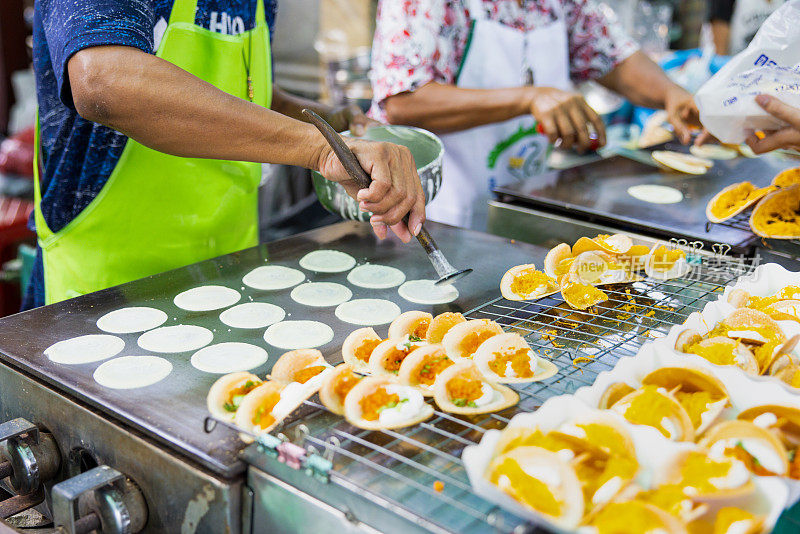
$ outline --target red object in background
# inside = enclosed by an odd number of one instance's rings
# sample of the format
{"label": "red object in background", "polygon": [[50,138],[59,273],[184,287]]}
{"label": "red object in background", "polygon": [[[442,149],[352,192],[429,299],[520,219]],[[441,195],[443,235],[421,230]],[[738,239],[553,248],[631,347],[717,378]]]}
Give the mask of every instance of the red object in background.
{"label": "red object in background", "polygon": [[[15,198],[4,197],[0,196],[0,264],[14,259],[17,255],[18,245],[23,242],[32,242],[36,235],[28,229],[27,225],[30,214],[34,207],[31,201]],[[2,282],[0,286],[0,316],[4,316],[19,312],[20,307],[20,289],[17,284]]]}
{"label": "red object in background", "polygon": [[24,176],[33,177],[34,145],[34,127],[30,127],[0,142],[0,172]]}

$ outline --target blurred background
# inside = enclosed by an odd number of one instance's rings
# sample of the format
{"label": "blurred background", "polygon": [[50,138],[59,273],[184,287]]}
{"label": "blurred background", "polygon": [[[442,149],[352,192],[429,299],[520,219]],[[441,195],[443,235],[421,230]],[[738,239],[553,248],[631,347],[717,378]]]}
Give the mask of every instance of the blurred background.
{"label": "blurred background", "polygon": [[[32,206],[33,125],[36,107],[34,81],[30,63],[33,0],[1,0],[0,5],[0,265],[0,316],[19,310],[19,291],[26,284],[33,255],[33,233],[26,228]],[[277,84],[288,91],[335,104],[354,102],[366,110],[372,97],[368,74],[377,0],[285,0],[280,2],[273,46]],[[601,4],[650,55],[664,66],[676,81],[693,92],[714,73],[740,45],[730,39],[730,24],[736,2],[711,0],[658,1],[607,0]],[[337,217],[324,210],[316,200],[308,170],[282,166],[265,166],[260,201],[262,240],[270,240],[335,221]],[[600,113],[621,139],[639,135],[653,114],[652,110],[634,108],[617,96],[593,83],[580,88],[590,105]],[[777,8],[781,0],[737,0],[742,3],[752,2],[763,10]]]}

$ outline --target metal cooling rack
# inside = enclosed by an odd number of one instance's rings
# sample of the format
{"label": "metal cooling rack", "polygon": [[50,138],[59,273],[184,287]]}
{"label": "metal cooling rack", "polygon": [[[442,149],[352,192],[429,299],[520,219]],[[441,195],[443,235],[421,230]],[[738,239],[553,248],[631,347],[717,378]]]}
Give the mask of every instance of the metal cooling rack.
{"label": "metal cooling rack", "polygon": [[611,299],[586,312],[569,309],[558,295],[533,302],[513,302],[498,297],[466,313],[469,318],[484,318],[496,320],[507,330],[521,333],[539,355],[549,358],[559,366],[558,375],[546,381],[513,387],[520,395],[519,405],[497,413],[470,417],[456,416],[436,410],[432,418],[418,425],[401,430],[365,431],[349,425],[344,419],[329,412],[315,400],[309,400],[297,415],[283,426],[279,437],[302,446],[331,460],[330,482],[366,496],[376,503],[390,503],[395,507],[423,520],[427,530],[446,532],[526,532],[534,526],[473,494],[461,457],[463,447],[479,442],[486,430],[503,428],[514,414],[534,410],[550,397],[573,392],[579,387],[591,385],[599,372],[612,369],[620,357],[634,355],[642,344],[653,338],[665,335],[672,325],[682,323],[690,313],[701,310],[706,303],[717,299],[726,285],[754,267],[747,260],[718,256],[688,256],[698,263],[686,278],[661,281],[647,279],[640,282],[602,287]]}
{"label": "metal cooling rack", "polygon": [[[715,224],[721,226],[753,233],[749,221],[752,209],[744,211],[725,221],[718,223],[706,222],[706,232],[709,232],[710,230]],[[781,241],[800,247],[800,240],[796,239],[790,240],[781,240]],[[765,245],[775,240],[760,238]]]}

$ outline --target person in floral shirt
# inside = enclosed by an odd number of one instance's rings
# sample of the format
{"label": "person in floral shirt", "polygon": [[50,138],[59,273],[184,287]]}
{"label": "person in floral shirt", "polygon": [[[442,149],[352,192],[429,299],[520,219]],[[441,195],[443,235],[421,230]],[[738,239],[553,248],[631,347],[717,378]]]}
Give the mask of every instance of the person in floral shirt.
{"label": "person in floral shirt", "polygon": [[[593,0],[380,0],[378,7],[371,76],[374,95],[370,116],[385,122],[416,126],[443,134],[481,128],[490,145],[499,139],[490,126],[521,118],[537,125],[552,144],[559,140],[562,148],[583,151],[606,143],[603,122],[571,85],[593,79],[638,105],[665,109],[678,137],[684,143],[690,142],[689,122],[696,123],[697,111],[691,95],[671,81],[616,24],[608,8]],[[527,69],[528,77],[515,72],[509,78],[508,69],[524,71],[529,62],[540,68]],[[450,136],[442,135],[451,156],[460,152],[450,145]],[[469,80],[464,80],[464,69],[470,71]],[[444,187],[450,182],[446,167]],[[474,38],[481,35],[479,46]]]}
{"label": "person in floral shirt", "polygon": [[[376,30],[374,38],[371,76],[374,98],[370,115],[384,122],[411,124],[437,131],[454,131],[514,116],[517,110],[483,113],[483,118],[445,117],[466,107],[478,112],[471,99],[456,98],[444,111],[440,105],[456,94],[449,91],[437,92],[432,86],[418,95],[413,93],[429,85],[454,85],[470,33],[471,16],[465,2],[458,0],[381,0],[378,5]],[[574,83],[595,80],[639,104],[655,107],[667,107],[673,125],[683,141],[688,142],[687,120],[695,110],[690,94],[670,82],[660,69],[638,50],[637,46],[609,16],[607,8],[592,0],[556,0],[563,8],[569,32],[569,74]],[[524,32],[551,20],[554,16],[551,3],[534,0],[481,0],[490,19]],[[523,95],[508,94],[508,104],[518,104]],[[422,109],[417,106],[429,101],[433,104]],[[562,104],[567,94],[557,98]]]}

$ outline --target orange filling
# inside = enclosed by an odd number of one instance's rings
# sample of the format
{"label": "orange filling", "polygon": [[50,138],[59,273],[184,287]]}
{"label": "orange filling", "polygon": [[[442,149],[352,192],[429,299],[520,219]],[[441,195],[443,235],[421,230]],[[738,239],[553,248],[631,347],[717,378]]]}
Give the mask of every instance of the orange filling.
{"label": "orange filling", "polygon": [[385,387],[379,386],[374,392],[363,397],[359,402],[362,412],[362,417],[368,421],[374,421],[378,420],[381,411],[388,405],[392,404],[397,405],[400,401],[399,395],[388,392]]}
{"label": "orange filling", "polygon": [[572,282],[565,285],[562,289],[562,295],[564,299],[571,307],[582,310],[601,302],[608,300],[608,295],[604,292],[590,285]]}
{"label": "orange filling", "polygon": [[698,429],[702,423],[702,415],[708,409],[708,405],[718,400],[708,392],[703,391],[691,392],[684,392],[678,391],[674,393],[675,397],[688,413],[695,429]]}
{"label": "orange filling", "polygon": [[232,412],[236,412],[244,396],[263,383],[259,380],[247,380],[243,385],[230,391],[227,400],[223,406],[226,411]]}
{"label": "orange filling", "polygon": [[471,358],[482,343],[491,337],[498,334],[497,330],[491,329],[488,325],[484,327],[479,327],[475,330],[467,334],[460,343],[459,348],[464,358]]}
{"label": "orange filling", "polygon": [[748,470],[757,475],[762,476],[777,476],[777,474],[770,471],[765,468],[742,446],[735,446],[731,447],[727,447],[724,452],[726,456],[729,456],[735,458],[740,461],[746,466]]}
{"label": "orange filling", "polygon": [[645,425],[653,427],[660,431],[665,437],[670,438],[670,433],[662,424],[663,418],[670,418],[673,414],[674,405],[670,402],[670,398],[659,392],[657,387],[652,385],[645,385],[640,390],[642,393],[633,398],[623,415],[630,423]]}
{"label": "orange filling", "polygon": [[424,339],[431,321],[427,316],[416,321],[411,329],[410,334],[412,336],[420,339]]}
{"label": "orange filling", "polygon": [[355,385],[360,381],[360,377],[351,372],[346,372],[339,375],[336,380],[333,387],[336,397],[343,401],[346,396]]}
{"label": "orange filling", "polygon": [[763,297],[753,296],[749,298],[746,307],[762,311],[768,306],[783,300],[800,300],[800,287],[793,285],[789,285],[780,290],[780,291],[769,297]]}
{"label": "orange filling", "polygon": [[731,507],[724,507],[719,510],[716,516],[714,525],[713,534],[727,534],[733,524],[742,521],[752,521],[756,518],[752,514],[739,508]]}
{"label": "orange filling", "polygon": [[413,350],[418,348],[412,344],[409,348],[400,350],[395,347],[391,349],[385,361],[384,368],[388,371],[397,374],[403,361]]}
{"label": "orange filling", "polygon": [[711,208],[711,212],[716,216],[720,218],[728,217],[745,205],[758,199],[775,189],[771,187],[757,189],[752,183],[744,182],[722,194]]}
{"label": "orange filling", "polygon": [[652,254],[653,262],[652,264],[654,269],[661,270],[668,270],[680,259],[685,257],[685,253],[678,249],[670,249],[664,246],[660,246],[653,250]]}
{"label": "orange filling", "polygon": [[547,293],[556,289],[556,284],[554,280],[546,274],[535,269],[526,269],[517,275],[513,280],[510,288],[512,293],[525,297],[530,295]]}
{"label": "orange filling", "polygon": [[316,376],[327,368],[324,366],[321,365],[317,366],[311,366],[303,369],[297,372],[294,376],[294,381],[300,383],[305,383],[309,380]]}
{"label": "orange filling", "polygon": [[495,353],[495,358],[487,363],[490,370],[499,376],[505,377],[509,362],[517,378],[532,378],[534,374],[531,368],[530,352],[528,348],[521,348],[515,352],[503,354]]}
{"label": "orange filling", "polygon": [[736,365],[736,363],[733,352],[735,345],[726,343],[716,343],[709,346],[702,346],[698,344],[691,345],[686,352],[698,355],[715,364],[720,365]]}
{"label": "orange filling", "polygon": [[467,406],[471,403],[483,396],[482,381],[462,376],[456,376],[446,383],[446,388],[448,396],[455,405],[461,407]]}
{"label": "orange filling", "polygon": [[717,487],[711,482],[714,479],[720,479],[726,477],[730,471],[732,466],[732,460],[725,459],[719,461],[710,459],[705,453],[697,452],[692,452],[688,454],[686,459],[680,470],[681,480],[681,484],[685,487],[693,487],[701,494],[708,494],[718,491]]}
{"label": "orange filling", "polygon": [[796,236],[800,235],[800,207],[798,207],[798,199],[797,194],[789,194],[779,193],[775,196],[761,204],[758,211],[757,216],[753,218],[752,225],[762,231],[764,234],[772,236]]}
{"label": "orange filling", "polygon": [[378,339],[366,339],[354,350],[354,354],[356,358],[362,361],[367,362],[376,346],[381,343],[382,340]]}
{"label": "orange filling", "polygon": [[275,420],[271,413],[276,404],[280,401],[280,393],[274,392],[267,396],[256,410],[252,419],[252,423],[254,426],[258,426],[262,428],[266,428],[273,424]]}
{"label": "orange filling", "polygon": [[417,378],[418,383],[430,386],[434,383],[436,377],[445,369],[452,365],[455,363],[445,355],[433,355],[425,360],[423,364],[419,368]]}
{"label": "orange filling", "polygon": [[551,516],[560,516],[562,509],[562,505],[553,493],[553,489],[543,482],[527,474],[515,459],[505,458],[491,475],[490,481],[511,496],[534,509]]}

